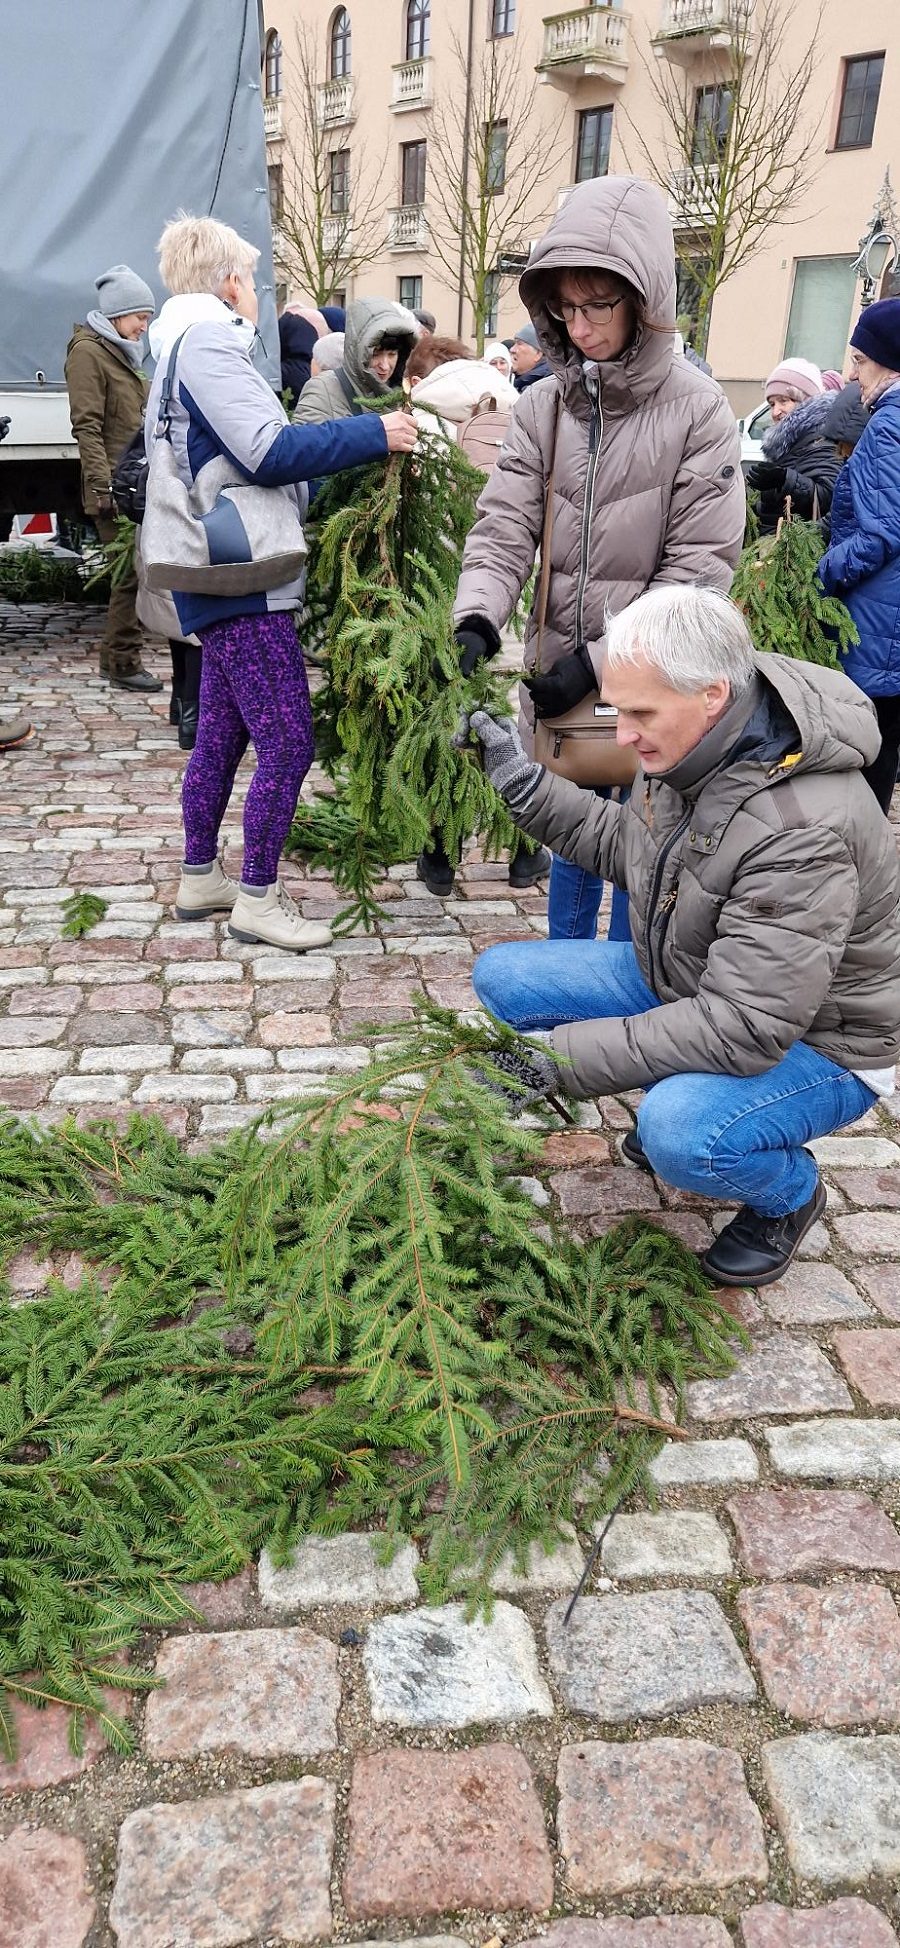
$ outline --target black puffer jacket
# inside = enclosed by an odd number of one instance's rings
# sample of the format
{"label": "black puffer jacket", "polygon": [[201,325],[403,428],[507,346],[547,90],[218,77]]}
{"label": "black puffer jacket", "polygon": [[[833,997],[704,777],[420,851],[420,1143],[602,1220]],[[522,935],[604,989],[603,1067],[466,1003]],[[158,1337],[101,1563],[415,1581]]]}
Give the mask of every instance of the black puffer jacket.
{"label": "black puffer jacket", "polygon": [[839,393],[831,395],[831,402],[822,427],[822,433],[825,440],[834,445],[844,445],[853,450],[869,424],[869,416],[862,404],[859,380],[851,380]]}
{"label": "black puffer jacket", "polygon": [[[786,418],[770,427],[763,439],[763,474],[767,466],[785,469],[784,483],[760,482],[760,525],[762,533],[773,533],[786,510],[786,501],[790,497],[792,514],[810,521],[816,512],[813,498],[817,496],[819,517],[827,514],[830,509],[834,485],[841,463],[834,447],[824,436],[824,425],[835,395],[823,393],[799,406]],[[751,468],[747,477],[749,487],[755,487],[755,468]]]}

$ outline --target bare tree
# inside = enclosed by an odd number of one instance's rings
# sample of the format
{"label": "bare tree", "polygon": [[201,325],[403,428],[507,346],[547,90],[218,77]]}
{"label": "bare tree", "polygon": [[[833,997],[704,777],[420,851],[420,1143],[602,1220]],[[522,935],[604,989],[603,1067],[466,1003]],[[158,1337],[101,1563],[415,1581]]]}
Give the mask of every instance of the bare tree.
{"label": "bare tree", "polygon": [[536,103],[538,85],[493,38],[487,41],[469,69],[462,45],[454,39],[455,75],[440,103],[435,105],[429,141],[430,178],[433,188],[428,207],[429,242],[459,293],[461,330],[463,301],[471,305],[478,352],[483,350],[486,320],[498,282],[504,277],[502,258],[527,255],[527,236],[548,214],[547,182],[551,182],[566,150],[561,138],[562,116],[551,129],[542,129]]}
{"label": "bare tree", "polygon": [[822,5],[806,40],[798,47],[785,31],[783,0],[726,0],[722,10],[731,35],[729,48],[719,53],[715,81],[699,86],[696,71],[659,59],[643,62],[659,112],[663,140],[659,147],[626,115],[641,171],[655,178],[669,196],[675,229],[676,254],[688,277],[695,348],[705,351],[714,295],[765,243],[773,227],[800,220],[799,207],[815,181],[819,163],[815,140],[819,122],[810,123],[807,99],[821,49]]}
{"label": "bare tree", "polygon": [[326,83],[319,80],[316,41],[307,23],[297,24],[293,56],[288,61],[279,205],[273,214],[276,264],[318,304],[326,303],[349,276],[377,258],[384,248],[387,199],[383,189],[386,157],[371,162],[362,146],[350,142],[347,121],[332,119],[340,105],[334,91],[345,90],[345,103],[352,103],[352,78]]}

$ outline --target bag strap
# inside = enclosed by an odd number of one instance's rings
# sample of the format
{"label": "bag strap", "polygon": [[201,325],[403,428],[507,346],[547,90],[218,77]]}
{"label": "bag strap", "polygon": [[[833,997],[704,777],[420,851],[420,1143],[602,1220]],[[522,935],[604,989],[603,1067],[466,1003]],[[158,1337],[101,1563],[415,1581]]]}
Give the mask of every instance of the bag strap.
{"label": "bag strap", "polygon": [[170,437],[169,431],[171,416],[171,397],[174,381],[177,356],[182,343],[190,327],[186,327],[175,342],[170,353],[160,395],[156,428],[154,438]]}
{"label": "bag strap", "polygon": [[356,416],[362,415],[363,410],[357,401],[355,389],[342,365],[337,370],[336,376],[351,409],[351,415]]}
{"label": "bag strap", "polygon": [[545,489],[544,519],[541,541],[541,564],[537,608],[537,633],[535,671],[541,673],[541,656],[549,594],[550,563],[554,518],[553,500],[556,466],[559,422],[562,408],[562,395],[557,391],[554,421],[550,470]]}

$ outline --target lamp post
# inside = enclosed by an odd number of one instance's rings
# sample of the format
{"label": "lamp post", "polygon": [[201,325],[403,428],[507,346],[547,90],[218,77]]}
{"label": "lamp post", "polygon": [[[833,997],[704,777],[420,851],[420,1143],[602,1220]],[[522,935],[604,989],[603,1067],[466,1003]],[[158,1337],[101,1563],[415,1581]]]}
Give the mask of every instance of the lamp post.
{"label": "lamp post", "polygon": [[857,277],[862,279],[861,308],[867,308],[871,303],[889,265],[896,264],[900,255],[900,247],[896,238],[886,226],[880,198],[870,221],[868,230],[859,241],[858,254],[853,267]]}

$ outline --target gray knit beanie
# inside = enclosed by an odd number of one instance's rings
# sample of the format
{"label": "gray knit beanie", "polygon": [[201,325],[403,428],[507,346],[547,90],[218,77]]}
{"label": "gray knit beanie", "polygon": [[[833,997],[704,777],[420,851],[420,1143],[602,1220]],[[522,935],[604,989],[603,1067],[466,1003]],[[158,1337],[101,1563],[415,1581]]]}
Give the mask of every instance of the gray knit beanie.
{"label": "gray knit beanie", "polygon": [[155,315],[156,303],[152,290],[127,264],[117,264],[97,277],[98,309],[104,317],[113,318],[132,313],[147,313],[151,316]]}

